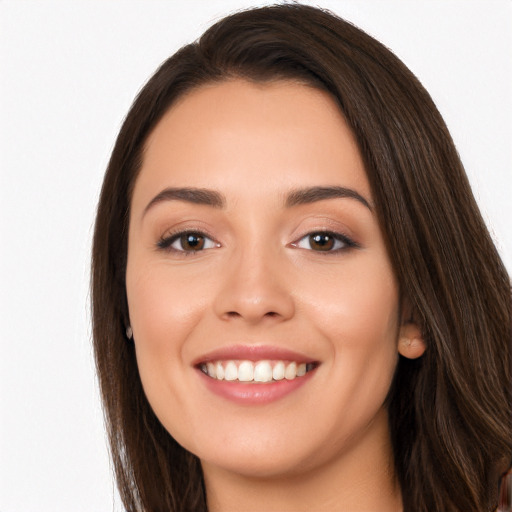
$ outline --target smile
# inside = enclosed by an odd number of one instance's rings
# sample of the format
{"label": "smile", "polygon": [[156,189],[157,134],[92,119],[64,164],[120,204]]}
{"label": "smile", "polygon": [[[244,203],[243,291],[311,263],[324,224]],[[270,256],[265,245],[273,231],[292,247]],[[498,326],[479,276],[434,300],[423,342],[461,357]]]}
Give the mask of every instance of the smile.
{"label": "smile", "polygon": [[285,380],[293,380],[302,377],[315,368],[316,363],[301,363],[293,361],[273,360],[262,360],[258,361],[240,360],[220,360],[216,361],[210,361],[200,364],[199,368],[203,373],[216,380],[235,381],[249,383],[267,383]]}
{"label": "smile", "polygon": [[195,369],[200,380],[207,390],[218,396],[242,406],[261,405],[267,404],[284,398],[288,395],[296,392],[312,380],[321,364],[315,357],[281,347],[268,345],[252,345],[232,345],[216,349],[197,358],[192,364]]}

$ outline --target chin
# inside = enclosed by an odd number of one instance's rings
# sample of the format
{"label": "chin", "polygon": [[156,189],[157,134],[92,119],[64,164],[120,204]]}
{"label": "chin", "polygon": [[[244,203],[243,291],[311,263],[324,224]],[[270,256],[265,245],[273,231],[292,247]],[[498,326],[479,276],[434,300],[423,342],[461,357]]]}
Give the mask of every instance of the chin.
{"label": "chin", "polygon": [[325,437],[318,435],[317,439],[307,430],[302,431],[288,428],[286,433],[276,427],[267,429],[264,433],[261,428],[245,432],[241,435],[231,432],[217,438],[211,437],[203,443],[187,448],[200,459],[203,467],[214,468],[248,478],[285,478],[294,477],[308,472],[326,463],[334,457],[339,448],[330,443],[325,443]]}
{"label": "chin", "polygon": [[224,471],[247,478],[265,479],[270,478],[282,478],[293,477],[313,469],[300,458],[298,453],[289,454],[255,453],[249,453],[243,450],[237,451],[230,450],[229,454],[225,454],[221,457],[213,457],[209,459],[200,458],[202,466],[215,467]]}

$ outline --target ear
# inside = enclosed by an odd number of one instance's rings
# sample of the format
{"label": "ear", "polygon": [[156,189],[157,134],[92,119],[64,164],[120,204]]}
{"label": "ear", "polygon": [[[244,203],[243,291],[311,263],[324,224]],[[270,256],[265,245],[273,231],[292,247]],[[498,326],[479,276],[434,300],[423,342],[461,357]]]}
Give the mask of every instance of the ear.
{"label": "ear", "polygon": [[426,347],[421,330],[415,319],[411,308],[407,301],[404,305],[402,312],[401,326],[399,331],[398,340],[398,352],[404,357],[411,359],[415,359],[420,357],[424,354]]}
{"label": "ear", "polygon": [[398,352],[403,356],[409,359],[415,359],[421,357],[424,353],[426,349],[426,346],[422,336],[421,331],[417,324],[413,322],[409,322],[400,327],[398,342]]}

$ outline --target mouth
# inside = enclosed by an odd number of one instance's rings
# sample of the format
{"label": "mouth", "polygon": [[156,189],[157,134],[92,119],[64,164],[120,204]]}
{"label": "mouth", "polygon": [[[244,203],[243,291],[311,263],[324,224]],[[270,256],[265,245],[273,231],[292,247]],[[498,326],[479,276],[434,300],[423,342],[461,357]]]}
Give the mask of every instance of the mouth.
{"label": "mouth", "polygon": [[257,361],[245,360],[215,360],[198,364],[198,369],[211,378],[220,381],[247,383],[268,383],[286,380],[290,381],[303,377],[308,373],[314,370],[319,364],[315,362],[303,362],[284,360],[261,360]]}
{"label": "mouth", "polygon": [[280,399],[294,392],[310,382],[321,362],[300,353],[272,346],[237,345],[215,350],[197,359],[193,364],[201,381],[207,390],[218,396],[241,405],[249,405],[266,404]]}

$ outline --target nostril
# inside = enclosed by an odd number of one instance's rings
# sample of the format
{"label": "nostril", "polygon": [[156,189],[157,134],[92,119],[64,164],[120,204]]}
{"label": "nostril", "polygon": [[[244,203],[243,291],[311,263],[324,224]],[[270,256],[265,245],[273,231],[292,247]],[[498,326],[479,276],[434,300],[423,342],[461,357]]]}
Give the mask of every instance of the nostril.
{"label": "nostril", "polygon": [[[235,318],[242,317],[243,315],[236,311],[229,311],[224,314],[228,318]],[[268,317],[273,318],[279,316],[278,312],[270,311],[269,312],[263,314],[264,317]]]}

